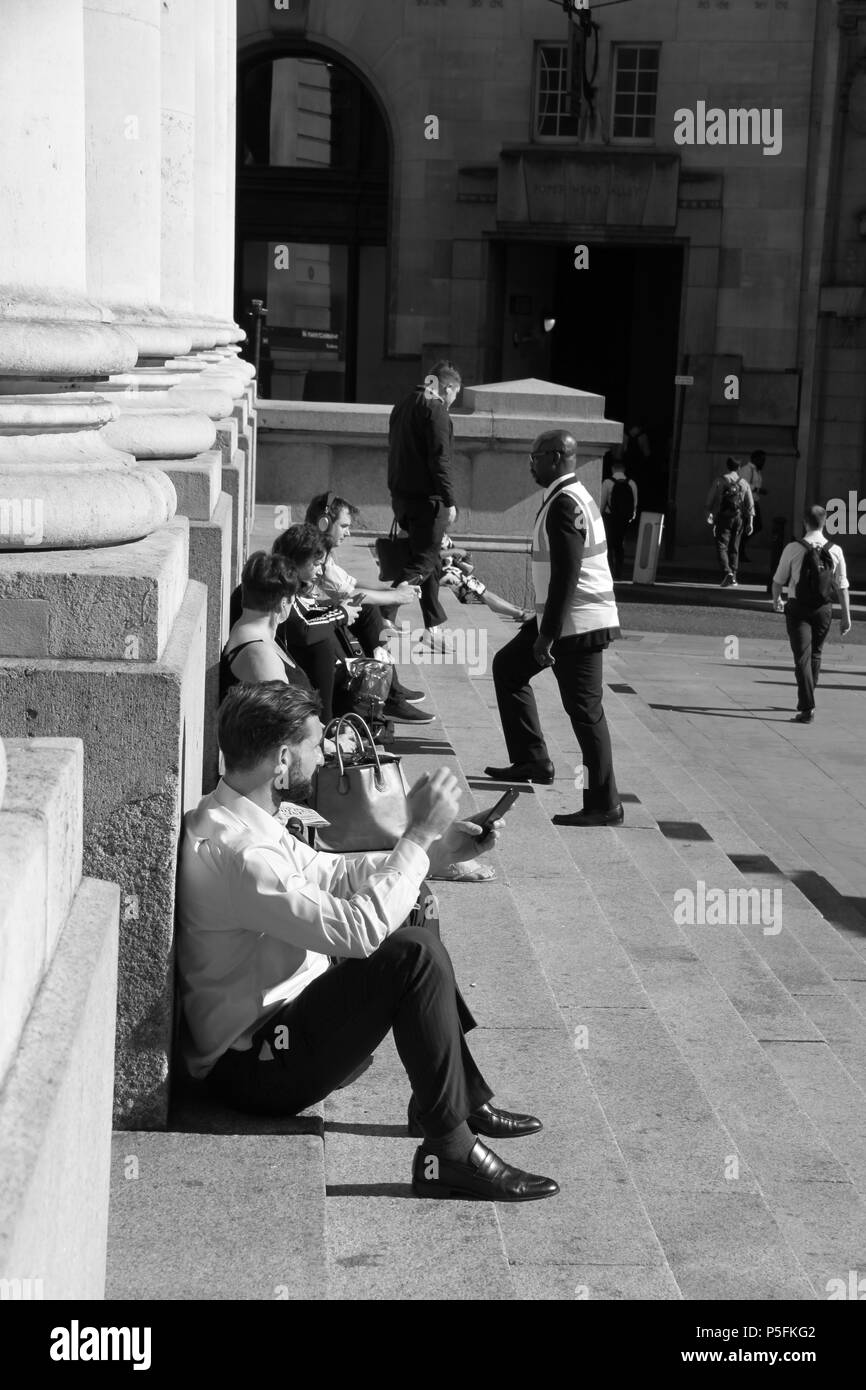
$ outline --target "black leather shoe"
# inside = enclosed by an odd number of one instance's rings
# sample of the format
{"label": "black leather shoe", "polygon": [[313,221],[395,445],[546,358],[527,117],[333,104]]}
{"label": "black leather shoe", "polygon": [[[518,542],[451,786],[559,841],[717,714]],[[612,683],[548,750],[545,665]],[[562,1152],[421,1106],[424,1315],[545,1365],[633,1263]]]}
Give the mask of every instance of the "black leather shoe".
{"label": "black leather shoe", "polygon": [[796,722],[806,724],[813,722],[815,715],[814,709],[810,711],[799,711],[793,718],[792,722]]}
{"label": "black leather shoe", "polygon": [[515,1138],[537,1133],[543,1129],[542,1122],[534,1116],[506,1111],[493,1106],[487,1101],[470,1115],[467,1121],[469,1128],[477,1135],[493,1138]]}
{"label": "black leather shoe", "polygon": [[489,766],[485,768],[485,774],[495,780],[505,782],[527,782],[543,784],[552,784],[555,777],[555,769],[553,764],[550,760],[514,764],[504,767],[497,767]]}
{"label": "black leather shoe", "polygon": [[[542,1122],[533,1116],[509,1112],[496,1108],[486,1102],[468,1117],[467,1124],[475,1134],[493,1138],[516,1138],[540,1132],[543,1128]],[[411,1137],[425,1138],[417,1117],[414,1096],[410,1099],[407,1113],[408,1121],[408,1132]]]}
{"label": "black leather shoe", "polygon": [[510,1202],[537,1200],[556,1195],[560,1189],[554,1179],[529,1173],[509,1165],[478,1139],[465,1162],[455,1162],[427,1152],[421,1145],[416,1152],[413,1164],[413,1190],[417,1196],[436,1198],[472,1197],[480,1200]]}
{"label": "black leather shoe", "polygon": [[569,814],[560,814],[552,816],[552,823],[559,825],[580,827],[609,826],[623,825],[624,821],[624,809],[621,802],[615,809],[606,812],[600,811],[581,811]]}

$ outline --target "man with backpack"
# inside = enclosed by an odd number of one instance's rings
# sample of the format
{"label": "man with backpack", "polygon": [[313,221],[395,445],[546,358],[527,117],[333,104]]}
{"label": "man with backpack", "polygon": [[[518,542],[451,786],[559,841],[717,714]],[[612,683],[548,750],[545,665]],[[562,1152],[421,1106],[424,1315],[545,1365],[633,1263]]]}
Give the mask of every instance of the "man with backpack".
{"label": "man with backpack", "polygon": [[627,529],[636,515],[638,506],[638,493],[635,481],[627,479],[623,459],[614,457],[611,477],[604,480],[601,487],[600,508],[605,529],[613,576],[617,580],[621,578],[624,561],[624,540]]}
{"label": "man with backpack", "polygon": [[[828,542],[823,530],[826,513],[825,507],[816,504],[808,507],[804,514],[804,538],[786,545],[773,579],[772,592],[775,611],[785,613],[787,631],[793,655],[798,694],[797,712],[793,722],[812,723],[815,712],[815,689],[819,678],[823,645],[831,627],[833,598],[837,594],[841,605],[840,636],[844,637],[851,628],[849,589],[843,552],[839,546]],[[783,606],[781,594],[787,585],[789,601]]]}
{"label": "man with backpack", "polygon": [[723,573],[721,587],[736,586],[740,545],[743,535],[751,535],[754,521],[754,503],[750,487],[741,477],[739,472],[740,460],[728,456],[724,472],[713,483],[706,499],[707,521],[713,526],[719,559]]}

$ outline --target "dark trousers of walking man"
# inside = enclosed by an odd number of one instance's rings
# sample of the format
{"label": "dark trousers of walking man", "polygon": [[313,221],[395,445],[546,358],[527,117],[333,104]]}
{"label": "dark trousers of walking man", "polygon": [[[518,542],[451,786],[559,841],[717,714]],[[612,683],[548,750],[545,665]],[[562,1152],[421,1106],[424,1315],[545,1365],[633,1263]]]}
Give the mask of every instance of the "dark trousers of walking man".
{"label": "dark trousers of walking man", "polygon": [[[609,644],[608,638],[592,633],[558,639],[552,643],[553,672],[558,684],[563,706],[569,717],[580,748],[583,762],[583,810],[607,812],[617,806],[620,800],[614,773],[610,735],[603,707],[603,651]],[[533,647],[538,635],[537,619],[532,619],[521,628],[517,636],[495,655],[492,668],[501,722],[510,759],[514,763],[545,761],[549,756],[530,682],[542,669],[533,656]]]}
{"label": "dark trousers of walking man", "polygon": [[624,564],[624,540],[629,523],[621,521],[610,515],[605,515],[603,518],[613,576],[616,580],[621,578]]}
{"label": "dark trousers of walking man", "polygon": [[737,517],[732,520],[721,520],[715,525],[714,533],[719,561],[724,575],[736,579],[738,570],[740,546],[743,534],[743,523],[741,517]]}
{"label": "dark trousers of walking man", "polygon": [[815,609],[806,609],[793,598],[784,606],[786,626],[793,656],[798,693],[798,712],[812,712],[815,706],[815,688],[818,683],[821,667],[822,649],[832,623],[832,604],[827,604]]}
{"label": "dark trousers of walking man", "polygon": [[407,498],[394,495],[392,499],[393,510],[400,527],[409,534],[410,556],[403,573],[397,583],[419,584],[421,591],[420,605],[425,628],[437,627],[444,623],[446,614],[439,600],[439,585],[442,569],[441,544],[447,528],[447,509],[439,498]]}

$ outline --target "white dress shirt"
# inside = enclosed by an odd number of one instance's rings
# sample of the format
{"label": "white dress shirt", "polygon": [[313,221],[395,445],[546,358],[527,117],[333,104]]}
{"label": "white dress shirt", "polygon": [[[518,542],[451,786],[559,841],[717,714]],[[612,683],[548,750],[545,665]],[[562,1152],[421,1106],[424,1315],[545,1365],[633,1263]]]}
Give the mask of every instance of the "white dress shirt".
{"label": "white dress shirt", "polygon": [[232,1046],[249,1047],[249,1035],[272,1013],[295,997],[329,966],[328,956],[366,958],[409,916],[429,867],[428,857],[415,843],[402,838],[393,850],[349,856],[315,851],[297,839],[275,818],[222,781],[184,819],[178,886],[178,967],[192,1046],[186,1058],[192,1076],[204,1077],[221,1054]]}
{"label": "white dress shirt", "polygon": [[[773,580],[777,584],[787,587],[789,599],[794,597],[806,551],[798,540],[784,546]],[[808,544],[819,549],[826,545],[830,545],[830,556],[833,561],[833,578],[837,592],[849,588],[844,555],[840,547],[829,542],[825,534],[821,530],[807,532],[802,539]]]}

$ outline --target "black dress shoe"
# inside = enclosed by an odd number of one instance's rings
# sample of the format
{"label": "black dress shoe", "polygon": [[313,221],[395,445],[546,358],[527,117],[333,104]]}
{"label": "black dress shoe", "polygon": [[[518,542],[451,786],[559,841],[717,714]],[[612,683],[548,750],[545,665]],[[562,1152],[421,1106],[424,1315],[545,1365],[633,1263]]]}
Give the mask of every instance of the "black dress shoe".
{"label": "black dress shoe", "polygon": [[417,1196],[434,1198],[471,1197],[482,1200],[515,1202],[537,1200],[556,1195],[560,1189],[552,1178],[532,1174],[508,1165],[478,1139],[465,1162],[444,1159],[419,1147],[414,1158],[412,1187]]}
{"label": "black dress shoe", "polygon": [[386,703],[383,710],[383,717],[388,720],[401,723],[409,723],[426,724],[434,721],[435,715],[417,708],[401,699],[389,699]]}
{"label": "black dress shoe", "polygon": [[[542,1122],[533,1116],[513,1113],[498,1109],[486,1102],[469,1116],[466,1123],[475,1134],[493,1138],[516,1138],[540,1132],[543,1128]],[[411,1137],[423,1138],[424,1134],[417,1118],[417,1111],[414,1096],[410,1100],[408,1108],[408,1132]]]}
{"label": "black dress shoe", "polygon": [[617,807],[609,811],[581,811],[569,814],[560,814],[552,816],[552,823],[559,825],[581,827],[608,826],[620,825],[624,823],[624,809],[621,802]]}
{"label": "black dress shoe", "polygon": [[793,718],[792,722],[796,722],[806,724],[813,722],[815,715],[814,709],[809,711],[799,711]]}
{"label": "black dress shoe", "polygon": [[467,1121],[469,1128],[477,1135],[493,1138],[503,1138],[520,1137],[540,1132],[543,1128],[542,1121],[530,1115],[510,1112],[492,1106],[489,1102],[485,1103],[470,1115]]}
{"label": "black dress shoe", "polygon": [[552,784],[555,777],[555,769],[553,763],[548,760],[514,764],[504,767],[497,767],[489,766],[485,768],[485,774],[495,780],[505,782],[527,782],[543,784]]}

